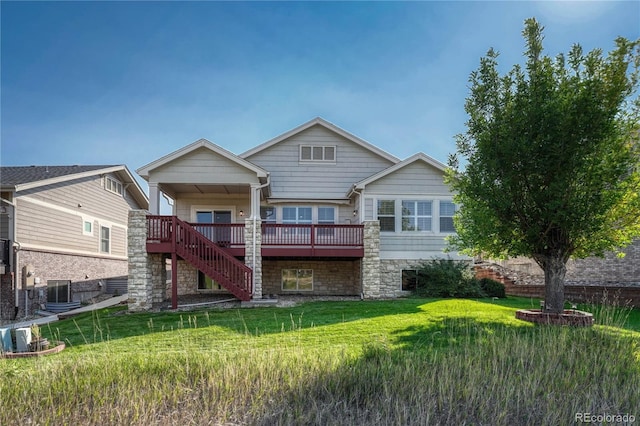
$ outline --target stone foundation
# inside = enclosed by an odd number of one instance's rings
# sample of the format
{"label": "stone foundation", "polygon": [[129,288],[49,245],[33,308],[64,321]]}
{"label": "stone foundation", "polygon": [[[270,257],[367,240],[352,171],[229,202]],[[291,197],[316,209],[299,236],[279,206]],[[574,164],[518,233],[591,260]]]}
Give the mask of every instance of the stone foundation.
{"label": "stone foundation", "polygon": [[[327,260],[309,259],[307,260],[262,260],[262,274],[263,292],[264,296],[294,294],[315,295],[356,296],[360,294],[360,260]],[[288,291],[282,290],[282,269],[313,269],[313,291]]]}

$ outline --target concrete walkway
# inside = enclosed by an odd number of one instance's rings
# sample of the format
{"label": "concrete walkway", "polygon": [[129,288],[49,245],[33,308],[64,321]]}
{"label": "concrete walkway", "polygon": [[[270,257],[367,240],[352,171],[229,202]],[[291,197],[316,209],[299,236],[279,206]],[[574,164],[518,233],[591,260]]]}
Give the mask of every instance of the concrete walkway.
{"label": "concrete walkway", "polygon": [[78,314],[117,305],[127,300],[128,298],[127,294],[124,295],[113,297],[97,303],[84,306],[73,310],[58,314],[53,314],[49,316],[38,318],[33,318],[33,319],[17,323],[12,323],[1,327],[4,328],[14,329],[28,327],[35,324],[40,325],[46,324],[60,320],[61,317],[66,318]]}

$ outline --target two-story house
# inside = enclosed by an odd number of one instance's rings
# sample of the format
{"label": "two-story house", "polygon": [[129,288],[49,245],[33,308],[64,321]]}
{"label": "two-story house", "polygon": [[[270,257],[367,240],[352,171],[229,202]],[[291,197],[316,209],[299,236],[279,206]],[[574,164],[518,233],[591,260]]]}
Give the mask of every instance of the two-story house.
{"label": "two-story house", "polygon": [[[447,236],[454,232],[453,217],[456,208],[444,179],[445,165],[420,152],[403,160],[320,118],[316,118],[238,156],[203,138],[136,170],[149,184],[150,212],[131,212],[129,235],[130,260],[129,277],[130,310],[147,309],[170,298],[176,308],[180,295],[226,291],[243,300],[258,299],[287,294],[326,295],[359,295],[365,298],[394,297],[406,294],[414,268],[426,260],[446,256],[458,258],[456,254],[444,254]],[[159,216],[163,194],[173,200],[171,216]],[[164,279],[166,260],[171,259],[171,286],[166,285]]]}
{"label": "two-story house", "polygon": [[48,304],[79,302],[104,292],[107,280],[113,277],[126,277],[128,273],[127,235],[129,209],[148,209],[148,198],[125,165],[76,165],[72,166],[0,166],[0,238],[3,242],[0,264],[0,317],[5,320],[32,314]]}

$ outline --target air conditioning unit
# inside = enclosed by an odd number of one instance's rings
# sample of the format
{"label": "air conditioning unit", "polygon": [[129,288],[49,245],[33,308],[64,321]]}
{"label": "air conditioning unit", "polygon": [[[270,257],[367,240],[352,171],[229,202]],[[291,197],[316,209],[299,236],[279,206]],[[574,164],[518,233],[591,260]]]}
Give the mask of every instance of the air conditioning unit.
{"label": "air conditioning unit", "polygon": [[16,346],[17,352],[30,352],[30,346],[32,338],[31,333],[31,327],[26,327],[24,328],[18,328],[15,330],[16,340]]}

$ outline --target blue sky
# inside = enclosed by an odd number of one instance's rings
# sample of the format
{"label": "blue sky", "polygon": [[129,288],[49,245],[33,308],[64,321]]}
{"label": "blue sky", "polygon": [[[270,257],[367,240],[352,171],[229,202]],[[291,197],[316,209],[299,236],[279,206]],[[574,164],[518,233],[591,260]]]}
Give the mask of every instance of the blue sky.
{"label": "blue sky", "polygon": [[311,3],[231,2],[0,2],[1,23],[1,165],[127,164],[131,171],[202,137],[238,154],[319,116],[403,159],[421,150],[444,163],[455,148],[454,135],[465,130],[464,100],[468,93],[468,78],[490,46],[498,50],[504,71],[521,60],[524,46],[521,34],[525,18],[535,16],[545,27],[545,50],[552,55],[566,51],[577,41],[587,50],[597,47],[610,51],[615,37],[640,38],[640,2],[315,2]]}

